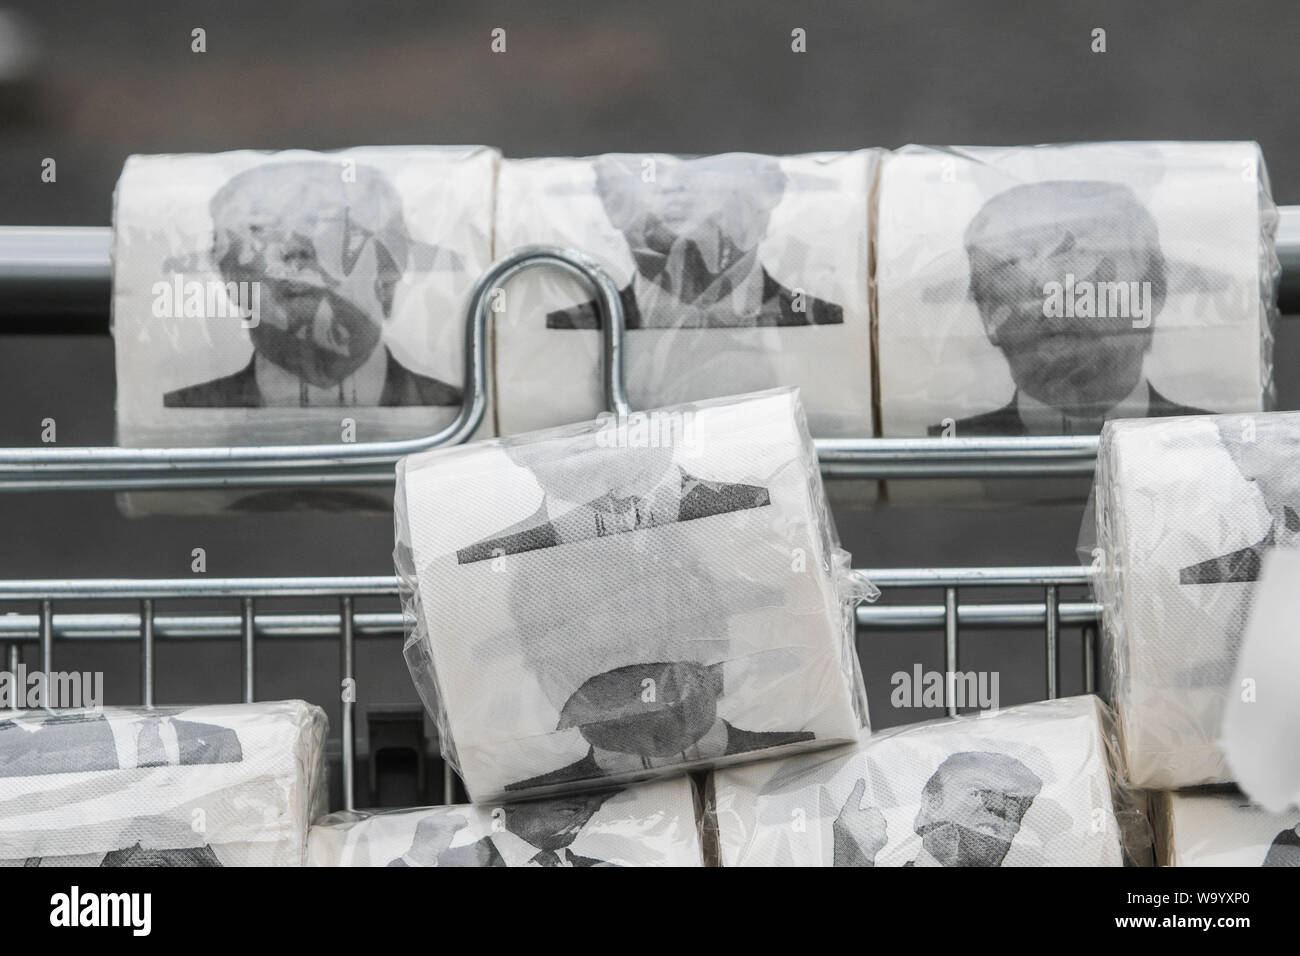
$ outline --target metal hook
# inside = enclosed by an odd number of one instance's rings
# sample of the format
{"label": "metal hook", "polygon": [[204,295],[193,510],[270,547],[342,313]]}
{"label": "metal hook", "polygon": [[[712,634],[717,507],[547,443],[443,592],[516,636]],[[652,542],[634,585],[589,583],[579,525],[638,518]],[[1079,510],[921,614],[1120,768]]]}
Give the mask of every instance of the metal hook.
{"label": "metal hook", "polygon": [[629,409],[624,386],[624,317],[619,290],[599,263],[577,250],[540,245],[520,248],[494,263],[478,280],[470,295],[466,320],[465,399],[455,420],[433,435],[415,439],[364,443],[139,449],[111,447],[65,448],[24,448],[0,450],[0,490],[132,489],[373,484],[392,480],[392,466],[401,457],[437,447],[465,442],[481,424],[487,407],[487,326],[493,293],[519,273],[542,266],[558,267],[589,287],[595,295],[604,330],[605,397],[608,409],[623,416]]}

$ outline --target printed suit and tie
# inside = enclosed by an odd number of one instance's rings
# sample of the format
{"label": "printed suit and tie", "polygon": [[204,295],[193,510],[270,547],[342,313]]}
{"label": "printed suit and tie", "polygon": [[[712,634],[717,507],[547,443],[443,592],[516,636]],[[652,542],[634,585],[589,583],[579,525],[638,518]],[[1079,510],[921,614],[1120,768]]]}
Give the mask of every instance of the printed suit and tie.
{"label": "printed suit and tie", "polygon": [[[17,721],[0,721],[0,778],[212,764],[238,763],[244,758],[237,733],[233,729],[198,722],[173,719],[170,715],[179,712],[160,710],[149,714],[124,733],[116,734],[107,717],[101,714],[72,714],[48,716],[33,732]],[[195,866],[221,866],[210,846],[173,849],[145,848],[139,843],[107,853],[99,865],[104,867]],[[26,866],[41,866],[41,857],[27,858]]]}

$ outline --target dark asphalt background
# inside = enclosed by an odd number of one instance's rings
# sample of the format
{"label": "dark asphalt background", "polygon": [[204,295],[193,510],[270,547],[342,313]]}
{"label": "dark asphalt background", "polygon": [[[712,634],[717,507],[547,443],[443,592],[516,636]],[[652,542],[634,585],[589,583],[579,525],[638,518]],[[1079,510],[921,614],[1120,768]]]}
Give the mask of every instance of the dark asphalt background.
{"label": "dark asphalt background", "polygon": [[[937,2],[933,0],[783,4],[669,0],[621,6],[552,2],[267,3],[263,2],[0,3],[26,17],[41,42],[38,74],[20,89],[0,90],[0,223],[108,225],[114,184],[127,154],[397,143],[487,143],[515,156],[586,154],[612,150],[704,153],[733,150],[781,153],[910,143],[999,144],[1112,139],[1256,139],[1264,146],[1278,203],[1300,203],[1300,129],[1295,120],[1300,5],[1293,2]],[[384,517],[282,516],[124,519],[108,494],[0,495],[0,577],[185,576],[193,547],[205,547],[211,575],[390,574],[391,521]],[[840,530],[859,567],[1072,563],[1082,506],[982,508],[884,505],[840,512]],[[113,437],[114,373],[109,338],[0,339],[0,445],[36,445],[42,418],[57,419],[60,444],[110,444]],[[163,644],[159,650],[159,702],[231,700],[238,692],[238,649],[232,644]],[[304,696],[328,706],[337,699],[334,644],[263,644],[258,660],[260,697]],[[1003,704],[1044,695],[1042,636],[1022,633],[973,633],[963,642],[962,669],[998,669]],[[915,662],[942,667],[940,634],[860,635],[877,726],[916,717],[888,707],[888,675]],[[395,640],[362,645],[357,665],[364,747],[368,705],[415,701]],[[110,702],[137,701],[138,667],[133,646],[61,643],[58,668],[106,670]],[[1282,407],[1299,406],[1300,323],[1284,324],[1278,339]],[[1080,689],[1077,635],[1067,635],[1062,669],[1065,692]],[[373,800],[419,799],[398,780]],[[507,54],[489,52],[490,30],[507,29]],[[1092,28],[1107,29],[1108,53],[1090,52]],[[793,27],[807,30],[808,53],[789,51]],[[192,28],[207,30],[207,53],[190,52]],[[57,159],[57,183],[39,179],[44,157]]]}

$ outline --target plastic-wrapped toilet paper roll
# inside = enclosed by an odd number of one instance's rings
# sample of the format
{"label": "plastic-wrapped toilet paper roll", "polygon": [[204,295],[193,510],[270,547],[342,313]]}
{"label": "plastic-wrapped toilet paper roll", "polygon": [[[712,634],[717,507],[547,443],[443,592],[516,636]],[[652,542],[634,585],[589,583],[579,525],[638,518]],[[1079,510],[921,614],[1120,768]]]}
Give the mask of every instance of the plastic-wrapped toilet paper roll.
{"label": "plastic-wrapped toilet paper roll", "polygon": [[1300,413],[1266,413],[1108,423],[1103,433],[1096,472],[1094,585],[1103,608],[1102,681],[1119,717],[1129,773],[1134,785],[1162,790],[1231,780],[1219,742],[1225,703],[1234,693],[1234,672],[1264,553],[1273,547],[1300,544]]}
{"label": "plastic-wrapped toilet paper roll", "polygon": [[1293,809],[1284,813],[1272,813],[1252,804],[1241,794],[1207,792],[1169,793],[1156,794],[1152,809],[1157,841],[1158,858],[1162,866],[1235,866],[1300,867],[1300,810]]}
{"label": "plastic-wrapped toilet paper roll", "polygon": [[[495,238],[499,254],[533,242],[575,247],[604,262],[621,291],[627,322],[626,380],[633,407],[650,408],[782,386],[800,387],[813,435],[857,437],[873,435],[870,309],[868,287],[869,198],[877,164],[877,150],[778,157],[737,153],[691,158],[658,154],[512,160],[502,162]],[[512,282],[505,292],[505,309],[496,316],[495,398],[500,435],[589,419],[603,410],[602,331],[589,291],[565,275],[533,272]]]}
{"label": "plastic-wrapped toilet paper roll", "polygon": [[882,433],[886,436],[947,436],[1096,434],[1105,418],[1256,411],[1269,407],[1272,393],[1272,331],[1279,268],[1273,244],[1277,220],[1262,156],[1256,143],[1152,143],[1079,144],[1029,147],[907,147],[886,156],[880,175],[876,261],[878,356]]}
{"label": "plastic-wrapped toilet paper roll", "polygon": [[714,771],[706,827],[717,832],[722,866],[1119,866],[1124,862],[1123,835],[1131,839],[1145,834],[1129,802],[1117,802],[1102,703],[1089,696],[1031,704],[983,714],[928,722],[865,735],[858,744],[811,754]]}
{"label": "plastic-wrapped toilet paper roll", "polygon": [[307,865],[326,867],[468,867],[703,866],[695,790],[688,776],[618,789],[505,805],[451,806],[378,812],[339,812],[311,827]]}
{"label": "plastic-wrapped toilet paper roll", "polygon": [[[1300,643],[1297,639],[1297,623],[1300,619],[1300,551],[1293,547],[1273,549],[1265,553],[1235,675],[1228,694],[1222,733],[1228,764],[1239,787],[1252,799],[1270,811],[1300,805],[1300,701],[1295,692],[1300,683]],[[1289,466],[1295,470],[1300,464],[1293,458]]]}
{"label": "plastic-wrapped toilet paper roll", "polygon": [[[115,193],[113,318],[118,384],[117,425],[119,444],[134,447],[383,441],[431,434],[455,418],[462,401],[466,296],[491,259],[491,221],[498,153],[485,147],[368,147],[325,153],[302,151],[130,156]],[[384,497],[345,489],[197,493],[131,496],[123,502],[128,511],[173,511],[384,508]]]}
{"label": "plastic-wrapped toilet paper roll", "polygon": [[457,767],[474,802],[590,788],[852,740],[866,721],[865,695],[854,649],[853,606],[875,590],[849,569],[848,555],[838,547],[796,391],[774,391],[607,419],[411,456],[400,463],[395,503],[396,559],[408,620],[407,656],[417,687],[439,724],[443,753]]}
{"label": "plastic-wrapped toilet paper roll", "polygon": [[107,708],[101,711],[24,712],[0,721],[0,860],[26,865],[169,866],[300,866],[305,859],[308,826],[324,808],[325,712],[300,700],[251,704],[147,709]]}

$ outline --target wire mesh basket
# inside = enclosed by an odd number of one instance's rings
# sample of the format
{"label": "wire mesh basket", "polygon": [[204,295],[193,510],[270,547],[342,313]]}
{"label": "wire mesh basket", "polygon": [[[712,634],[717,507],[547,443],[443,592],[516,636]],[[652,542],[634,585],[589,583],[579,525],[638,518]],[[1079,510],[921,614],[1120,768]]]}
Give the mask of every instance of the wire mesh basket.
{"label": "wire mesh basket", "polygon": [[[158,643],[202,638],[239,642],[238,693],[231,682],[230,700],[250,702],[258,698],[258,643],[324,638],[337,643],[343,807],[356,806],[357,641],[401,637],[404,623],[397,605],[398,581],[392,576],[0,580],[0,643],[5,667],[16,672],[22,647],[37,646],[41,671],[53,672],[62,641],[132,641],[138,648],[142,705],[155,704]],[[0,448],[0,491],[110,491],[244,487],[369,485],[393,481],[395,462],[404,455],[468,440],[483,419],[487,403],[487,335],[491,294],[522,271],[543,267],[562,270],[589,286],[603,313],[606,406],[616,413],[630,409],[624,386],[624,316],[618,289],[599,265],[580,251],[530,246],[497,261],[475,284],[468,303],[465,367],[466,399],[454,421],[430,437],[400,441],[319,445],[139,449],[114,447]],[[1062,632],[1080,631],[1082,688],[1095,689],[1098,606],[1087,597],[1090,571],[1076,566],[865,569],[867,576],[887,593],[906,592],[900,602],[857,608],[859,629],[942,632],[944,673],[959,671],[961,635],[983,627],[1039,631],[1045,654],[1045,697],[1056,698],[1062,685]],[[4,331],[40,334],[105,331],[109,278],[109,229],[0,228],[0,303],[10,315]],[[1097,437],[1057,436],[1005,438],[819,439],[816,444],[823,474],[829,479],[1089,476],[1099,443]],[[1282,207],[1278,238],[1283,312],[1300,312],[1300,207]],[[1042,594],[1031,601],[986,601],[987,592],[1014,589]],[[314,610],[269,610],[266,603],[283,597],[310,601]],[[454,803],[456,781],[444,767],[443,801]],[[382,600],[391,610],[359,611],[357,601]],[[944,703],[949,715],[958,711],[949,686]],[[106,602],[127,605],[120,610],[85,609]],[[193,610],[197,602],[216,603],[223,610]],[[923,595],[941,594],[941,604]]]}

